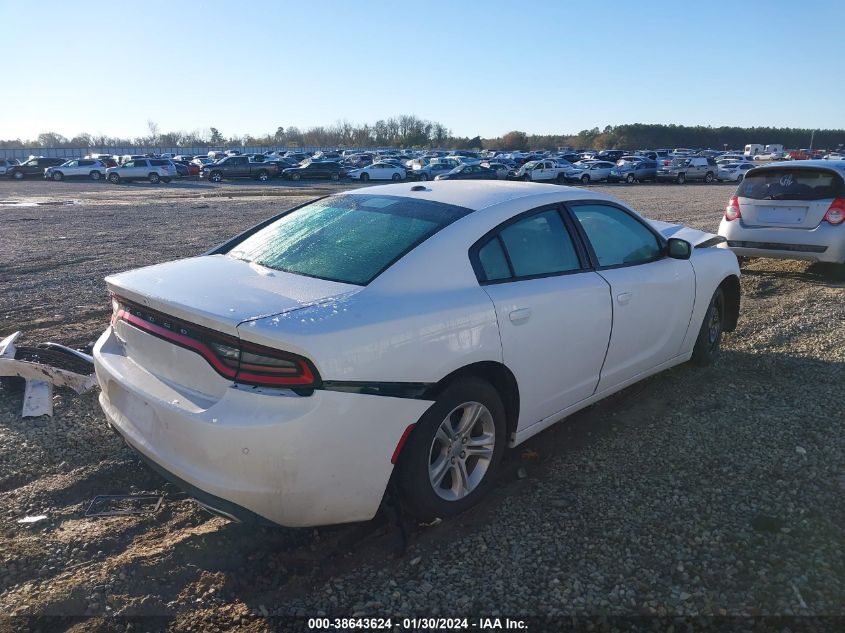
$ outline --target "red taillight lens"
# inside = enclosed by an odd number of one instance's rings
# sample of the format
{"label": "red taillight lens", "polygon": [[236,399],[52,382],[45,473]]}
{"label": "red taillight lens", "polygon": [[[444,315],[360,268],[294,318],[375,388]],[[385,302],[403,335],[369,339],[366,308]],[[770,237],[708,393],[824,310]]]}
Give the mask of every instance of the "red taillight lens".
{"label": "red taillight lens", "polygon": [[728,205],[726,206],[724,218],[728,221],[732,221],[742,217],[741,215],[739,202],[737,196],[732,196],[729,201]]}
{"label": "red taillight lens", "polygon": [[180,320],[113,296],[112,300],[113,308],[112,324],[121,320],[152,335],[199,354],[221,375],[236,382],[264,386],[284,386],[306,388],[316,387],[319,381],[316,371],[307,359],[291,353],[243,341],[237,338]]}
{"label": "red taillight lens", "polygon": [[843,223],[845,220],[845,198],[839,198],[834,200],[824,217],[823,220],[833,225],[837,225]]}

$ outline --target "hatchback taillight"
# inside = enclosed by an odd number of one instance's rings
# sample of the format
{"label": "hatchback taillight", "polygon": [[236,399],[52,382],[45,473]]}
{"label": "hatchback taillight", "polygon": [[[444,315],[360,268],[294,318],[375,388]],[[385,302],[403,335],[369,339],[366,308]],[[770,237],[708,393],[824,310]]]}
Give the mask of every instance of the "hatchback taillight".
{"label": "hatchback taillight", "polygon": [[738,197],[735,195],[730,198],[728,205],[726,206],[724,218],[728,221],[732,221],[741,218],[740,206],[739,204]]}
{"label": "hatchback taillight", "polygon": [[833,225],[837,225],[843,223],[845,220],[845,198],[835,199],[825,214],[823,220]]}
{"label": "hatchback taillight", "polygon": [[262,386],[309,388],[317,386],[319,382],[318,374],[309,361],[303,357],[277,349],[243,341],[238,338],[186,322],[130,302],[118,296],[112,296],[113,313],[112,322],[123,321],[147,333],[199,354],[222,376],[236,382]]}

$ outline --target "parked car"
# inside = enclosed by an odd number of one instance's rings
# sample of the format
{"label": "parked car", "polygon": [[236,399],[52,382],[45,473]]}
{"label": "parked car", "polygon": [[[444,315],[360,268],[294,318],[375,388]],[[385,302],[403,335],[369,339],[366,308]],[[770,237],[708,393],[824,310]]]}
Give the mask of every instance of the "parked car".
{"label": "parked car", "polygon": [[519,169],[515,170],[508,174],[508,178],[514,180],[522,180],[530,182],[551,182],[555,181],[561,184],[565,182],[566,174],[573,172],[576,168],[567,161],[563,160],[543,159],[545,160],[531,161],[522,165]]}
{"label": "parked car", "polygon": [[0,175],[7,175],[7,171],[11,168],[19,165],[19,161],[16,159],[0,159]]}
{"label": "parked car", "polygon": [[99,180],[105,176],[108,167],[103,161],[92,159],[74,159],[63,162],[60,166],[48,167],[44,170],[43,178],[56,181],[60,181],[66,178],[89,178],[93,180]]}
{"label": "parked car", "polygon": [[345,177],[346,173],[342,166],[336,162],[330,161],[311,161],[297,167],[284,169],[281,174],[283,178],[297,181],[301,179],[327,179],[336,180]]}
{"label": "parked car", "polygon": [[657,171],[657,181],[672,181],[678,184],[683,184],[689,180],[701,180],[707,183],[711,183],[715,180],[718,167],[713,158],[697,157],[674,159],[670,165],[660,167]]}
{"label": "parked car", "polygon": [[154,184],[161,182],[168,183],[177,176],[176,168],[168,159],[161,159],[141,158],[127,161],[117,167],[111,167],[106,170],[106,176],[109,182],[116,184],[127,181],[136,180],[147,180]]}
{"label": "parked car", "polygon": [[591,160],[582,161],[573,165],[573,170],[565,173],[566,180],[573,181],[579,181],[583,184],[605,180],[609,177],[611,172],[615,167],[614,163],[605,161]]}
{"label": "parked car", "polygon": [[597,159],[614,163],[618,160],[629,153],[624,150],[603,150],[598,152],[596,156]]}
{"label": "parked car", "polygon": [[720,181],[741,181],[747,171],[755,167],[755,164],[747,161],[741,162],[729,162],[721,164],[718,164],[716,178]]}
{"label": "parked car", "polygon": [[481,163],[481,166],[486,168],[491,169],[496,172],[498,179],[507,179],[508,175],[512,168],[511,166],[505,163],[496,161],[488,162],[486,161]]}
{"label": "parked car", "polygon": [[63,164],[68,159],[64,158],[32,157],[19,164],[6,166],[6,177],[13,178],[19,180],[29,177],[35,176],[39,178],[43,177],[45,169]]}
{"label": "parked car", "polygon": [[476,180],[498,180],[497,171],[480,166],[480,164],[473,164],[471,165],[461,165],[448,172],[436,176],[434,180],[465,180],[469,179]]}
{"label": "parked car", "polygon": [[730,198],[719,228],[719,234],[727,239],[727,246],[739,256],[806,260],[839,264],[841,273],[845,268],[845,161],[808,160],[797,163],[778,163],[756,167],[747,171],[734,196]]}
{"label": "parked car", "polygon": [[628,183],[641,182],[647,180],[655,180],[657,172],[657,161],[646,159],[644,160],[626,161],[622,161],[613,168],[608,176],[608,181],[613,182],[619,182],[623,181]]}
{"label": "parked car", "polygon": [[377,162],[365,167],[347,171],[347,176],[352,179],[364,182],[371,180],[392,180],[396,181],[403,180],[406,176],[406,171],[404,168],[388,162]]}
{"label": "parked car", "polygon": [[196,163],[191,160],[175,160],[171,161],[176,165],[178,170],[180,165],[185,168],[184,176],[182,172],[179,173],[180,177],[198,177],[201,170],[200,165]]}
{"label": "parked car", "polygon": [[459,166],[455,161],[444,159],[439,159],[417,169],[417,167],[408,173],[408,177],[413,179],[422,181],[433,180],[438,176],[449,172]]}
{"label": "parked car", "polygon": [[199,176],[212,182],[220,182],[225,179],[236,178],[252,178],[259,181],[266,181],[279,175],[279,166],[272,162],[267,163],[253,161],[248,156],[232,155],[211,164],[202,166]]}
{"label": "parked car", "polygon": [[155,470],[217,512],[252,523],[260,519],[295,527],[368,520],[376,514],[392,478],[404,510],[423,521],[452,516],[477,503],[493,485],[507,445],[516,446],[563,418],[650,375],[685,362],[708,365],[718,358],[722,332],[734,330],[739,310],[739,267],[730,250],[706,247],[716,236],[674,224],[651,222],[613,198],[581,189],[515,182],[477,183],[436,181],[417,191],[403,183],[332,195],[275,216],[204,255],[108,276],[106,282],[113,299],[112,321],[94,346],[93,355],[106,420]]}

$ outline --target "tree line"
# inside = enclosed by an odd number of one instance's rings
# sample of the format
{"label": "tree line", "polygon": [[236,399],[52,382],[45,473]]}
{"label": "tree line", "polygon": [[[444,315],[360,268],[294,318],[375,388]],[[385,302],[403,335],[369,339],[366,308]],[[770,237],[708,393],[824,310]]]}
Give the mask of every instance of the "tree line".
{"label": "tree line", "polygon": [[450,129],[441,123],[422,119],[413,115],[399,115],[367,124],[354,124],[344,120],[329,126],[315,126],[302,130],[295,126],[278,126],[275,132],[255,137],[248,134],[227,136],[215,127],[191,132],[160,132],[158,123],[147,121],[148,134],[132,138],[114,137],[84,133],[69,138],[55,132],[43,132],[34,139],[16,139],[0,140],[0,149],[39,148],[88,148],[134,146],[157,147],[339,147],[373,147],[523,150],[565,147],[599,149],[673,148],[678,147],[728,149],[741,149],[748,143],[779,143],[790,149],[811,147],[833,149],[845,144],[845,130],[765,127],[691,126],[635,123],[580,131],[576,134],[537,135],[515,130],[496,138],[466,137],[453,136]]}

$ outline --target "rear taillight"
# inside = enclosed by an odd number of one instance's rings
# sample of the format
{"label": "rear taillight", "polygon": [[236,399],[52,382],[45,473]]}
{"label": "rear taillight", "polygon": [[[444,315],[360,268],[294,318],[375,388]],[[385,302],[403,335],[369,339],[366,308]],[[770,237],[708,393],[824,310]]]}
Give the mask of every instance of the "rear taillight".
{"label": "rear taillight", "polygon": [[728,221],[732,221],[741,218],[740,206],[737,196],[732,196],[729,201],[728,205],[726,206],[724,218]]}
{"label": "rear taillight", "polygon": [[825,214],[823,220],[833,225],[837,225],[843,223],[845,220],[845,198],[839,198],[834,200],[830,207]]}
{"label": "rear taillight", "polygon": [[319,380],[316,371],[308,360],[295,354],[248,342],[242,341],[238,338],[186,322],[127,301],[114,295],[112,301],[113,312],[112,323],[123,321],[147,333],[199,354],[222,376],[239,383],[264,386],[311,388],[317,386]]}

